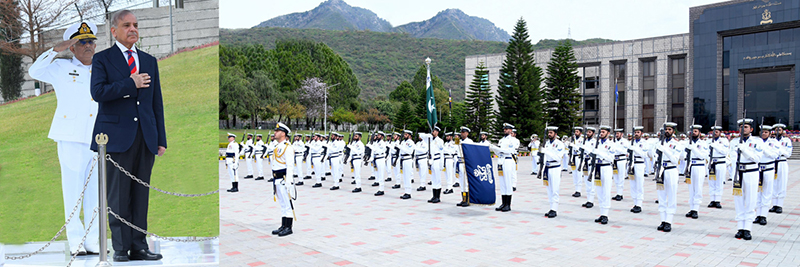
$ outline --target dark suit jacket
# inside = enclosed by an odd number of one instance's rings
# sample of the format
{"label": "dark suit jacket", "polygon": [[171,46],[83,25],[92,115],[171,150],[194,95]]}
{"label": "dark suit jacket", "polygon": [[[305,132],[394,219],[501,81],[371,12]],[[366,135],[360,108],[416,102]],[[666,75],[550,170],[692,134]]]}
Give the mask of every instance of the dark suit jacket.
{"label": "dark suit jacket", "polygon": [[91,92],[94,101],[98,102],[98,113],[93,132],[91,149],[97,152],[97,145],[93,138],[100,133],[107,133],[109,141],[106,148],[108,153],[121,153],[127,151],[132,144],[137,133],[137,129],[140,125],[148,150],[154,154],[158,153],[158,146],[167,147],[164,122],[163,105],[157,61],[154,57],[142,51],[137,49],[139,60],[139,73],[148,73],[151,78],[148,88],[137,89],[134,82],[130,77],[130,71],[125,57],[116,45],[112,43],[111,47],[95,54],[92,61]]}

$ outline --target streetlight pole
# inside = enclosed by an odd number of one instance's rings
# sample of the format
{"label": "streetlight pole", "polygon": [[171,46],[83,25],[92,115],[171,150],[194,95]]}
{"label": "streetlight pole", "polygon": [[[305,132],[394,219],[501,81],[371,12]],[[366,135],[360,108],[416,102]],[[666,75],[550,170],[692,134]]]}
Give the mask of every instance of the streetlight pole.
{"label": "streetlight pole", "polygon": [[335,84],[325,88],[324,95],[324,115],[323,113],[324,121],[324,131],[327,135],[327,93],[329,89],[339,85],[339,83],[338,83],[336,84]]}

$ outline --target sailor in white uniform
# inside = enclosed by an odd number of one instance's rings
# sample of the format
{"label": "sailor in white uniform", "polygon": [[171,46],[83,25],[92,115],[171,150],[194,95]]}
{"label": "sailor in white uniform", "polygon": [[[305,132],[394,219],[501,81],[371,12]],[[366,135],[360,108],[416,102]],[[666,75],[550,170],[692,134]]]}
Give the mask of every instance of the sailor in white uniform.
{"label": "sailor in white uniform", "polygon": [[706,163],[709,158],[709,147],[706,141],[700,140],[702,125],[691,125],[689,129],[692,129],[691,138],[688,139],[686,144],[685,151],[689,154],[690,158],[687,162],[690,169],[689,173],[685,173],[685,182],[689,188],[689,199],[688,199],[690,210],[685,216],[696,220],[699,217],[698,212],[699,207],[702,202],[703,194],[703,184],[707,174],[707,170]]}
{"label": "sailor in white uniform", "polygon": [[253,172],[252,160],[252,156],[254,152],[254,148],[253,135],[252,133],[248,133],[247,136],[247,140],[242,144],[244,156],[244,159],[246,163],[248,171],[248,175],[247,175],[243,178],[247,179],[252,178],[254,177]]}
{"label": "sailor in white uniform", "polygon": [[762,225],[767,225],[766,216],[768,212],[768,208],[772,203],[772,196],[774,187],[775,175],[774,169],[776,160],[779,155],[779,150],[780,144],[776,139],[770,137],[772,126],[770,125],[761,125],[761,132],[760,137],[764,145],[762,147],[763,152],[759,164],[759,179],[756,212],[757,217],[753,222]]}
{"label": "sailor in white uniform", "polygon": [[772,126],[776,135],[775,139],[779,146],[778,145],[779,156],[776,161],[776,165],[773,198],[773,207],[768,211],[780,214],[781,213],[784,200],[787,194],[788,168],[787,160],[792,154],[793,146],[792,141],[785,132],[786,125],[779,123]]}
{"label": "sailor in white uniform", "polygon": [[731,140],[731,149],[735,155],[736,171],[733,177],[733,192],[735,204],[737,227],[738,231],[735,237],[736,239],[752,240],[751,230],[753,222],[756,216],[756,209],[758,193],[759,165],[763,152],[763,148],[764,144],[761,138],[752,135],[754,128],[752,119],[744,118],[736,122],[740,127],[741,136]]}
{"label": "sailor in white uniform", "polygon": [[291,131],[285,124],[277,123],[275,131],[275,139],[278,143],[274,149],[271,162],[273,177],[273,190],[276,200],[280,205],[282,220],[282,226],[272,232],[273,235],[284,236],[292,234],[292,225],[294,214],[294,207],[291,201],[297,197],[297,192],[294,186],[293,171],[293,167],[295,158],[294,149],[288,138]]}
{"label": "sailor in white uniform", "polygon": [[544,170],[542,177],[544,184],[547,188],[548,198],[550,205],[550,209],[544,216],[550,218],[555,218],[557,215],[559,200],[559,190],[561,178],[561,162],[568,151],[562,141],[556,138],[558,127],[556,126],[546,127],[547,135],[547,139],[544,145],[541,149],[544,156]]}
{"label": "sailor in white uniform", "polygon": [[720,203],[724,186],[724,180],[728,177],[727,173],[726,158],[729,153],[730,145],[728,140],[725,136],[721,134],[722,126],[712,126],[713,137],[706,140],[709,145],[710,154],[708,182],[709,186],[709,194],[711,201],[707,207],[721,209],[722,207]]}
{"label": "sailor in white uniform", "polygon": [[256,168],[258,172],[258,177],[260,180],[264,180],[263,167],[263,156],[265,153],[266,149],[266,145],[262,139],[263,138],[262,134],[257,134],[256,137],[256,141],[254,145],[254,160],[256,163]]}
{"label": "sailor in white uniform", "polygon": [[238,175],[238,165],[240,150],[240,145],[235,142],[236,135],[228,132],[228,140],[229,142],[226,149],[226,154],[225,161],[227,170],[232,183],[231,189],[226,190],[229,192],[238,192],[238,184],[239,180]]}
{"label": "sailor in white uniform", "polygon": [[516,151],[518,143],[515,143],[511,134],[514,126],[508,123],[504,123],[503,126],[505,136],[499,140],[498,145],[489,145],[490,150],[498,156],[497,168],[500,179],[497,179],[499,189],[501,194],[502,204],[494,210],[498,211],[507,212],[511,210],[510,206],[512,198],[513,189],[512,182],[512,173],[516,171],[516,163],[513,158],[513,153]]}

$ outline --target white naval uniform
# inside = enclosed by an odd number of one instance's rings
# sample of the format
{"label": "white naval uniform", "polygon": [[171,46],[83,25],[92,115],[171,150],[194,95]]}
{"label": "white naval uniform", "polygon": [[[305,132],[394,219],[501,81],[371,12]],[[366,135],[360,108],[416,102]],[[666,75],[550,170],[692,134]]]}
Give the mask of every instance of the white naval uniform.
{"label": "white naval uniform", "polygon": [[454,141],[451,141],[444,143],[443,150],[444,157],[443,166],[445,173],[446,179],[445,190],[452,190],[455,178],[456,161],[456,155],[458,148]]}
{"label": "white naval uniform", "polygon": [[[581,175],[586,187],[586,192],[587,202],[593,202],[595,194],[594,177],[590,179],[587,175],[589,174],[584,174],[582,170],[577,170]],[[590,167],[589,161],[592,158],[588,155],[594,150],[597,143],[597,138],[591,138],[589,139],[585,139],[583,145],[580,147],[584,149],[584,164],[587,168]]]}
{"label": "white naval uniform", "polygon": [[[682,151],[682,153],[679,157],[680,162],[678,168],[680,176],[681,175],[689,175],[683,172],[685,172],[687,161],[686,163],[685,156],[685,151]],[[688,140],[683,140],[679,141],[679,143],[680,146],[685,148],[688,144],[689,143]]]}
{"label": "white naval uniform", "polygon": [[[469,188],[467,184],[468,180],[465,168],[464,156],[463,155],[463,150],[457,144],[457,158],[458,156],[457,164],[459,169],[460,175],[459,175],[461,191],[464,192],[469,192]],[[475,142],[468,138],[467,138],[460,141],[460,143],[466,143],[470,144]]]}
{"label": "white naval uniform", "polygon": [[617,173],[612,176],[614,176],[614,180],[616,195],[623,195],[624,185],[625,179],[627,176],[626,170],[627,156],[627,148],[630,144],[627,139],[614,139],[614,142],[619,146],[621,146],[620,150],[616,152],[614,156],[615,164],[617,169]]}
{"label": "white naval uniform", "polygon": [[[518,174],[517,169],[518,163],[516,159],[514,164],[515,168],[513,172],[510,173],[512,178],[512,188],[516,188],[517,184],[517,180]],[[514,147],[513,155],[518,159],[519,159],[518,154],[518,149],[520,145],[520,141],[515,137],[511,137],[511,141],[513,142],[512,146]]]}
{"label": "white naval uniform", "polygon": [[422,134],[424,143],[430,142],[430,160],[432,164],[431,167],[431,173],[432,189],[442,189],[442,178],[444,178],[443,168],[444,168],[443,156],[444,150],[444,142],[440,137],[436,136],[435,138],[430,134]]}
{"label": "white naval uniform", "polygon": [[258,176],[256,177],[264,177],[263,170],[263,156],[266,149],[266,146],[262,139],[260,140],[255,143],[253,150],[254,148],[254,154],[255,158],[253,159],[256,163],[256,168],[258,172]]}
{"label": "white naval uniform", "polygon": [[779,153],[778,149],[780,145],[774,138],[768,138],[766,139],[762,139],[763,145],[762,151],[763,150],[759,165],[759,189],[756,207],[756,215],[766,217],[771,204],[772,204],[772,196],[774,187],[775,173],[774,169],[776,160],[778,157]]}
{"label": "white naval uniform", "polygon": [[[643,197],[643,187],[646,163],[645,165],[645,159],[648,158],[648,153],[650,150],[650,144],[641,138],[632,140],[632,144],[627,147],[633,151],[634,158],[633,159],[633,164],[634,178],[630,182],[631,197],[633,200],[635,206],[642,207]],[[626,174],[627,170],[625,170]]]}
{"label": "white naval uniform", "polygon": [[252,157],[254,148],[253,139],[248,139],[243,145],[244,154],[247,167],[249,176],[253,176],[253,170],[252,161],[251,157]]}
{"label": "white naval uniform", "polygon": [[328,156],[331,165],[331,169],[333,184],[334,187],[338,187],[340,182],[339,181],[342,176],[342,170],[341,166],[343,155],[343,143],[337,140],[330,143],[328,147],[328,152],[330,156]]}
{"label": "white naval uniform", "polygon": [[706,163],[708,160],[709,152],[709,147],[706,141],[698,139],[696,140],[689,139],[685,148],[691,150],[691,157],[690,162],[687,162],[690,168],[690,173],[685,173],[686,180],[685,180],[689,188],[689,199],[688,199],[690,210],[697,211],[702,202],[703,194],[703,184],[707,175],[707,168]]}
{"label": "white naval uniform", "polygon": [[[310,178],[313,171],[312,161],[310,157],[310,144],[314,140],[308,140],[310,141],[304,143],[303,153],[304,151],[304,157],[302,161],[305,165],[306,171],[306,176],[302,178],[308,177]],[[305,151],[307,150],[309,151],[309,155],[305,157]]]}
{"label": "white naval uniform", "polygon": [[560,182],[561,178],[561,167],[564,156],[569,153],[562,141],[556,139],[554,140],[546,140],[544,146],[540,151],[544,154],[545,166],[545,172],[542,177],[546,177],[548,180],[547,188],[548,198],[550,205],[550,210],[558,211]]}
{"label": "white naval uniform", "polygon": [[415,153],[416,157],[415,158],[417,166],[417,173],[419,177],[420,182],[420,186],[422,187],[426,186],[427,176],[429,175],[428,170],[429,166],[427,161],[428,157],[428,144],[426,140],[421,140],[416,143],[415,149]]}
{"label": "white naval uniform", "polygon": [[569,157],[573,157],[574,166],[570,166],[571,173],[575,190],[575,192],[580,192],[583,184],[583,175],[581,170],[577,170],[577,166],[578,166],[580,162],[582,157],[580,147],[584,140],[582,136],[576,137],[578,138],[573,137],[573,142],[569,145],[572,149],[572,155],[569,155]]}
{"label": "white naval uniform", "polygon": [[403,178],[403,186],[405,194],[411,194],[411,180],[413,176],[413,169],[414,153],[415,147],[414,143],[411,139],[407,139],[403,141],[399,144],[400,151],[401,171]]}
{"label": "white naval uniform", "polygon": [[540,145],[540,140],[536,140],[529,143],[528,146],[531,152],[532,162],[532,171],[534,174],[538,174],[538,166],[539,158],[538,154]]}
{"label": "white naval uniform", "polygon": [[298,177],[299,179],[303,179],[304,178],[303,173],[303,157],[305,150],[305,143],[301,140],[297,140],[292,143],[292,145],[294,149],[295,158],[294,165],[294,175]]}
{"label": "white naval uniform", "polygon": [[396,158],[396,163],[392,166],[391,170],[394,177],[395,185],[400,185],[403,179],[400,171],[401,167],[400,165],[396,165],[400,162],[399,157],[400,155],[397,149],[400,144],[400,139],[389,142],[391,158],[387,162],[389,167]]}
{"label": "white naval uniform", "polygon": [[614,160],[614,155],[619,154],[620,151],[624,151],[624,148],[620,146],[609,138],[598,140],[597,147],[591,151],[596,155],[596,164],[595,171],[599,173],[601,181],[600,185],[595,188],[597,193],[601,216],[609,216],[611,193],[611,185],[613,181],[613,169],[612,165]]}
{"label": "white naval uniform", "polygon": [[658,209],[662,222],[666,222],[671,224],[677,207],[677,201],[676,203],[677,194],[678,172],[676,164],[679,160],[680,155],[684,148],[680,146],[679,142],[673,138],[665,139],[664,144],[658,143],[654,146],[653,153],[662,152],[662,162],[655,162],[654,164],[661,164],[661,168],[664,168],[663,175],[664,190],[658,190],[658,198],[659,202]]}
{"label": "white naval uniform", "polygon": [[709,169],[714,168],[715,173],[714,177],[709,176],[709,191],[710,201],[715,202],[721,201],[725,178],[726,180],[728,176],[727,171],[728,169],[726,165],[727,161],[726,157],[729,153],[730,147],[729,141],[723,136],[720,137],[707,139],[711,156]]}
{"label": "white naval uniform", "polygon": [[[55,59],[58,53],[51,49],[39,56],[29,69],[28,73],[32,78],[52,84],[55,90],[57,101],[57,105],[53,118],[48,137],[56,142],[61,172],[63,201],[65,218],[71,213],[79,198],[87,179],[89,180],[84,196],[82,205],[84,213],[84,219],[87,223],[91,220],[94,210],[98,204],[98,165],[90,173],[96,152],[91,151],[90,146],[94,139],[92,134],[99,105],[93,100],[90,92],[91,76],[91,65],[86,66],[74,57],[70,59]],[[87,230],[76,212],[66,227],[66,233],[71,252],[76,252]],[[95,220],[83,245],[86,250],[94,252],[99,252],[99,230],[97,220]]]}
{"label": "white naval uniform", "polygon": [[[501,195],[512,195],[513,191],[512,181],[513,179],[513,172],[516,172],[516,164],[512,157],[513,154],[516,150],[515,143],[511,135],[507,135],[498,141],[498,145],[490,145],[489,147],[498,157],[497,168],[500,179],[497,180]],[[502,167],[502,174],[500,174],[500,167]]]}
{"label": "white naval uniform", "polygon": [[383,140],[384,144],[389,148],[389,152],[388,152],[384,161],[385,161],[385,176],[387,180],[393,176],[393,169],[391,163],[391,155],[394,151],[393,152],[394,149],[391,141],[389,141]]}
{"label": "white naval uniform", "polygon": [[[761,137],[750,136],[740,143],[740,136],[731,140],[731,149],[734,154],[734,158],[738,158],[736,175],[742,176],[741,186],[742,196],[734,196],[735,207],[736,213],[737,229],[744,230],[751,230],[753,222],[756,216],[756,209],[758,194],[758,180],[759,178],[758,165],[763,154],[762,146],[764,145]],[[738,154],[736,151],[742,151]]]}
{"label": "white naval uniform", "polygon": [[349,159],[352,173],[353,173],[356,184],[356,188],[361,188],[362,181],[361,174],[361,166],[363,163],[363,158],[365,150],[364,144],[359,140],[358,141],[354,141],[350,144],[346,146],[350,148],[350,154]]}
{"label": "white naval uniform", "polygon": [[791,138],[779,136],[775,139],[778,144],[778,148],[779,156],[776,165],[776,175],[774,183],[773,198],[773,205],[775,206],[782,207],[785,198],[787,194],[788,170],[788,165],[786,160],[791,156],[793,147]]}
{"label": "white naval uniform", "polygon": [[377,170],[376,175],[376,179],[379,185],[379,191],[384,191],[385,187],[385,179],[386,169],[385,171],[386,164],[385,162],[387,158],[386,150],[387,146],[386,142],[383,140],[379,140],[369,145],[371,149],[371,153],[370,159],[373,163]]}
{"label": "white naval uniform", "polygon": [[296,191],[294,188],[294,183],[292,166],[294,165],[294,148],[286,139],[276,145],[273,151],[271,163],[271,167],[273,174],[273,189],[281,209],[281,217],[293,217],[291,201],[290,197],[296,197]]}
{"label": "white naval uniform", "polygon": [[310,161],[312,162],[314,175],[315,183],[321,184],[322,180],[321,180],[324,175],[323,161],[322,154],[323,150],[322,141],[312,141],[309,146],[310,148]]}
{"label": "white naval uniform", "polygon": [[225,157],[226,166],[231,182],[239,182],[238,173],[238,164],[240,153],[240,145],[234,141],[230,141],[226,149],[226,159]]}

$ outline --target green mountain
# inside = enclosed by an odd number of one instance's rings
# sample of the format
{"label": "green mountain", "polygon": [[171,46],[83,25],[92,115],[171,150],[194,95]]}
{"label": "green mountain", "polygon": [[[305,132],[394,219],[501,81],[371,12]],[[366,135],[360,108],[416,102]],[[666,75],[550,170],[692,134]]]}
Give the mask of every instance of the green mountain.
{"label": "green mountain", "polygon": [[433,38],[457,40],[480,40],[506,42],[510,39],[510,35],[505,31],[497,27],[489,20],[478,17],[468,15],[458,9],[448,9],[438,13],[436,16],[428,20],[420,22],[414,22],[396,27],[394,31],[401,32],[409,32],[413,37],[424,38]]}
{"label": "green mountain", "polygon": [[329,0],[322,3],[318,6],[310,11],[287,14],[262,22],[254,27],[276,27],[306,29],[347,30],[367,30],[381,32],[389,32],[393,30],[391,24],[387,21],[379,17],[373,12],[367,9],[357,7],[353,7],[341,0]]}

